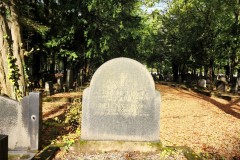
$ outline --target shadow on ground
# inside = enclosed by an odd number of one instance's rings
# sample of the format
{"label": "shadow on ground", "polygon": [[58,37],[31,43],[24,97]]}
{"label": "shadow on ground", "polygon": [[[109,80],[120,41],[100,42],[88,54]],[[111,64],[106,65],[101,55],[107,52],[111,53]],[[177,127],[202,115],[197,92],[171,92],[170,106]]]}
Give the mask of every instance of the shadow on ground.
{"label": "shadow on ground", "polygon": [[[228,114],[236,118],[240,119],[240,106],[238,103],[240,102],[240,98],[238,98],[234,100],[230,101],[229,100],[227,104],[225,104],[221,103],[208,96],[204,95],[200,93],[193,94],[190,92],[187,93],[180,90],[177,91],[184,93],[185,94],[186,94],[190,95],[194,97],[199,98],[206,101],[206,102],[210,102],[211,103],[223,111],[227,114]],[[236,110],[239,111],[239,112],[234,111]],[[234,107],[235,106],[237,107]]]}

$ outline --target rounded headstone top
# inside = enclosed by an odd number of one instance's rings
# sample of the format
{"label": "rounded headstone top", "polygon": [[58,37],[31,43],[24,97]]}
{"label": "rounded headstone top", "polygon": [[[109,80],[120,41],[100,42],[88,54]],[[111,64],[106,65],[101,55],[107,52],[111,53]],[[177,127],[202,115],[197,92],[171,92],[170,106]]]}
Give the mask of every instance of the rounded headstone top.
{"label": "rounded headstone top", "polygon": [[137,87],[141,88],[142,86],[146,86],[150,89],[155,90],[154,80],[153,79],[151,75],[144,65],[143,65],[137,61],[129,58],[121,57],[120,58],[116,58],[108,61],[106,62],[97,69],[93,76],[90,85],[93,88],[96,84],[99,88],[99,85],[113,85],[115,84],[119,86],[117,87],[123,87],[123,88],[127,86]]}

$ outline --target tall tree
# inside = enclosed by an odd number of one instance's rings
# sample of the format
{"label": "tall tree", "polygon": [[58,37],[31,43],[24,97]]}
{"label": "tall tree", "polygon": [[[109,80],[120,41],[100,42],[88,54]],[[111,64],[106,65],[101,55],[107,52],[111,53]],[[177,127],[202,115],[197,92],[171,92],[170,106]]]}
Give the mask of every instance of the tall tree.
{"label": "tall tree", "polygon": [[140,42],[140,35],[138,34],[141,24],[141,18],[136,11],[140,9],[138,1],[99,1],[93,0],[86,3],[88,9],[83,16],[86,21],[86,28],[84,32],[86,43],[86,55],[91,58],[100,60],[105,61],[111,58],[122,56],[136,58],[138,57],[137,47]]}
{"label": "tall tree", "polygon": [[239,35],[237,27],[239,24],[238,20],[239,10],[239,1],[234,1],[230,3],[216,0],[209,1],[205,0],[192,0],[184,1],[174,0],[169,2],[169,8],[163,17],[163,28],[168,45],[171,46],[169,52],[171,56],[173,64],[172,67],[175,81],[179,75],[184,75],[183,70],[190,68],[196,70],[196,68],[204,68],[206,78],[213,79],[215,68],[220,63],[226,63],[227,59],[229,59],[229,68],[234,68],[238,63],[237,57],[238,51],[238,39]]}
{"label": "tall tree", "polygon": [[1,8],[0,17],[0,27],[1,25],[0,32],[0,57],[1,55],[0,64],[0,79],[1,93],[7,94],[10,98],[18,99],[26,94],[26,83],[24,69],[24,55],[23,44],[21,34],[21,30],[19,20],[19,14],[17,4],[17,0],[11,0],[7,1],[3,0],[0,3],[0,10]]}

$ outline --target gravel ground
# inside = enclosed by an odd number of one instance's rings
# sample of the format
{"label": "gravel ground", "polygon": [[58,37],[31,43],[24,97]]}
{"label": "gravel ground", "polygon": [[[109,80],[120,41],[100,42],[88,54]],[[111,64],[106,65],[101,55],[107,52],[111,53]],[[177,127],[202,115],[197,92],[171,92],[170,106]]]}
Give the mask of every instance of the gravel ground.
{"label": "gravel ground", "polygon": [[[161,92],[161,113],[160,123],[161,121],[160,139],[164,146],[187,146],[194,150],[195,154],[200,152],[209,154],[220,155],[227,159],[240,159],[240,99],[233,101],[227,101],[219,98],[209,97],[190,91],[185,90],[178,88],[157,84],[155,88]],[[181,152],[170,155],[164,153],[154,152],[144,153],[137,151],[133,152],[125,151],[115,151],[99,153],[82,153],[69,150],[71,151],[62,158],[57,155],[55,159],[83,160],[127,160],[131,159],[136,160],[144,159],[148,160],[169,159],[167,160],[178,159],[186,159]]]}
{"label": "gravel ground", "polygon": [[161,117],[161,134],[160,138],[163,144],[163,145],[178,146],[187,146],[193,149],[196,153],[203,152],[216,155],[219,154],[227,159],[231,159],[234,157],[240,160],[240,99],[233,101],[228,101],[221,99],[212,97],[208,97],[194,92],[188,91],[181,89],[172,87],[160,85],[156,85],[156,88],[161,91],[162,96]]}
{"label": "gravel ground", "polygon": [[159,159],[164,160],[186,160],[186,159],[182,153],[175,153],[172,155],[165,155],[158,153],[148,152],[150,153],[142,153],[137,151],[133,152],[129,152],[125,151],[125,152],[120,151],[116,151],[101,153],[91,153],[85,154],[72,152],[70,151],[67,155],[61,158],[55,158],[55,160],[61,159],[72,160],[161,160]]}

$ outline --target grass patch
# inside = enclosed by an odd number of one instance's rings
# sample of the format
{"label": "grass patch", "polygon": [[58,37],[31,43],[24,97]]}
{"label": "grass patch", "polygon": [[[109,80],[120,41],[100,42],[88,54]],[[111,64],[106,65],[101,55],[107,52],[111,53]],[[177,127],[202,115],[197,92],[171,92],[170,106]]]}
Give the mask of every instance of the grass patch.
{"label": "grass patch", "polygon": [[8,160],[14,160],[18,159],[23,160],[30,158],[30,155],[25,154],[23,155],[8,155]]}

